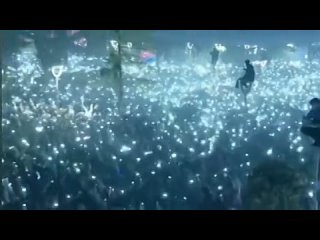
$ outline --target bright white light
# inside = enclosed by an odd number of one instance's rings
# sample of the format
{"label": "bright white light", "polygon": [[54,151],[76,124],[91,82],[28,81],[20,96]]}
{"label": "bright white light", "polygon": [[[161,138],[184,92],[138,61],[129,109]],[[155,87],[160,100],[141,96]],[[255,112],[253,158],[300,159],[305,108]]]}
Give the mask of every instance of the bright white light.
{"label": "bright white light", "polygon": [[146,151],[145,153],[144,151],[144,156],[145,156],[153,154],[153,151]]}
{"label": "bright white light", "polygon": [[171,156],[172,158],[176,158],[177,156],[177,154],[176,153],[172,153]]}
{"label": "bright white light", "polygon": [[218,190],[222,190],[223,188],[220,184],[217,188]]}
{"label": "bright white light", "polygon": [[117,50],[119,45],[118,41],[112,40],[110,42],[112,47],[116,50]]}
{"label": "bright white light", "polygon": [[267,155],[271,155],[273,152],[272,148],[271,148],[267,151]]}
{"label": "bright white light", "polygon": [[23,139],[22,138],[21,143],[28,147],[30,146],[29,142],[25,139]]}
{"label": "bright white light", "polygon": [[228,49],[226,47],[221,44],[215,44],[215,47],[218,51],[222,52],[224,52]]}
{"label": "bright white light", "polygon": [[58,147],[54,147],[53,149],[53,153],[56,155],[60,153],[59,152],[57,148]]}
{"label": "bright white light", "polygon": [[187,47],[190,51],[192,49],[194,45],[192,43],[188,42],[187,43]]}
{"label": "bright white light", "polygon": [[122,153],[131,151],[131,148],[127,146],[126,147],[125,145],[121,147],[120,152]]}
{"label": "bright white light", "polygon": [[302,152],[304,148],[305,147],[300,146],[297,148],[297,152]]}
{"label": "bright white light", "polygon": [[309,197],[312,198],[314,197],[314,192],[313,191],[309,191],[308,194]]}
{"label": "bright white light", "polygon": [[42,132],[44,128],[42,127],[44,126],[38,126],[34,129],[38,132]]}
{"label": "bright white light", "polygon": [[39,172],[37,170],[36,172],[37,179],[38,181],[41,177]]}
{"label": "bright white light", "polygon": [[168,193],[162,193],[162,197],[165,198],[169,197],[168,196]]}
{"label": "bright white light", "polygon": [[156,166],[157,168],[161,168],[161,162],[158,162]]}

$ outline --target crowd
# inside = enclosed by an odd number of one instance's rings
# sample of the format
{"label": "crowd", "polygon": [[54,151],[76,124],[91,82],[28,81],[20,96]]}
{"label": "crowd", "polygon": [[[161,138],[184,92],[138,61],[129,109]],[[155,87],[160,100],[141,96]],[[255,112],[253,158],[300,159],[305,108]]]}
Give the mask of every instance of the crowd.
{"label": "crowd", "polygon": [[319,94],[320,84],[320,66],[318,62],[272,60],[270,64],[257,70],[256,78],[245,106],[241,92],[234,87],[242,68],[231,64],[218,62],[213,72],[211,64],[160,62],[157,67],[141,66],[130,63],[123,64],[124,91],[121,106],[117,105],[117,99],[108,82],[100,79],[99,70],[105,66],[104,59],[72,55],[60,76],[56,77],[42,72],[37,59],[31,54],[15,54],[3,73],[2,88],[3,95],[2,112],[3,157],[1,161],[1,209],[127,209],[131,210],[170,209],[253,209],[243,202],[248,180],[256,167],[273,159],[305,172],[303,197],[313,199],[317,196],[317,181],[314,177],[314,148],[300,132],[303,117],[309,109],[308,101]]}

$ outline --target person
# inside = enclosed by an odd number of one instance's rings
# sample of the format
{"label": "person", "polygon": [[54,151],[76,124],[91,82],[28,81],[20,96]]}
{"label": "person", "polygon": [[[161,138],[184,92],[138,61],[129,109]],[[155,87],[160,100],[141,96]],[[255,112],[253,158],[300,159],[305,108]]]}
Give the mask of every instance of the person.
{"label": "person", "polygon": [[312,137],[314,141],[313,145],[319,147],[320,147],[320,99],[318,98],[314,98],[308,103],[311,105],[311,109],[309,113],[303,118],[303,126],[301,127],[301,131],[304,135]]}
{"label": "person", "polygon": [[246,89],[248,90],[248,93],[251,89],[253,83],[255,79],[255,71],[253,66],[250,62],[250,60],[246,60],[245,62],[246,68],[244,68],[245,72],[244,76],[238,79],[237,81],[236,88],[238,88],[240,87],[243,92],[245,88]]}
{"label": "person", "polygon": [[113,75],[114,79],[116,79],[120,78],[121,74],[121,60],[119,55],[113,51],[110,54],[110,60],[111,62]]}
{"label": "person", "polygon": [[210,51],[211,58],[211,62],[213,69],[215,69],[217,62],[219,58],[219,52],[215,46],[211,52]]}
{"label": "person", "polygon": [[116,96],[117,94],[119,105],[121,101],[123,96],[123,89],[122,76],[121,59],[119,55],[113,51],[110,54],[111,69],[104,68],[103,67],[100,71],[100,77],[104,78],[107,77],[108,77],[110,70],[111,70],[112,78],[111,86],[116,94]]}

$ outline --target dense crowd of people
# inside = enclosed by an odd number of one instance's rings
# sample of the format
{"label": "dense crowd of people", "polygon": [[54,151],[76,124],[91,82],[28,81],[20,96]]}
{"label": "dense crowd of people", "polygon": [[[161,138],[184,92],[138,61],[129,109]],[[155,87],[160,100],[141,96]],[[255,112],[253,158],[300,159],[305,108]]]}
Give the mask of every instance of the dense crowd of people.
{"label": "dense crowd of people", "polygon": [[[0,187],[1,209],[127,209],[131,210],[170,209],[244,209],[265,208],[256,202],[251,204],[247,197],[255,195],[245,187],[256,184],[247,184],[255,167],[272,159],[291,166],[303,175],[303,191],[299,191],[307,201],[316,198],[317,180],[314,176],[315,149],[301,133],[302,118],[309,110],[308,100],[320,95],[320,66],[318,62],[273,60],[266,66],[256,69],[256,78],[245,104],[240,90],[234,87],[242,68],[213,59],[214,72],[211,65],[162,61],[156,66],[143,66],[128,62],[121,65],[124,88],[121,105],[118,104],[116,95],[110,86],[107,73],[100,77],[100,69],[106,66],[104,59],[72,55],[59,76],[44,74],[39,65],[38,59],[29,53],[17,53],[3,73],[2,88],[3,93],[2,112],[3,155],[1,171],[2,183]],[[307,203],[303,208],[312,208]]]}

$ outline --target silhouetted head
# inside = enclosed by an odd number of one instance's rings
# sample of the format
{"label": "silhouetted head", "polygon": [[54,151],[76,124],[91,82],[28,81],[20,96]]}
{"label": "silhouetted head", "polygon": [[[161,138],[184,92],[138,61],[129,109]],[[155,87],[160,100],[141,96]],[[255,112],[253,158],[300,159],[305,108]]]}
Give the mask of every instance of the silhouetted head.
{"label": "silhouetted head", "polygon": [[248,60],[245,60],[245,64],[248,65],[250,64],[250,60],[246,59]]}
{"label": "silhouetted head", "polygon": [[320,99],[318,98],[314,98],[310,100],[309,103],[312,107],[313,108],[320,108]]}

